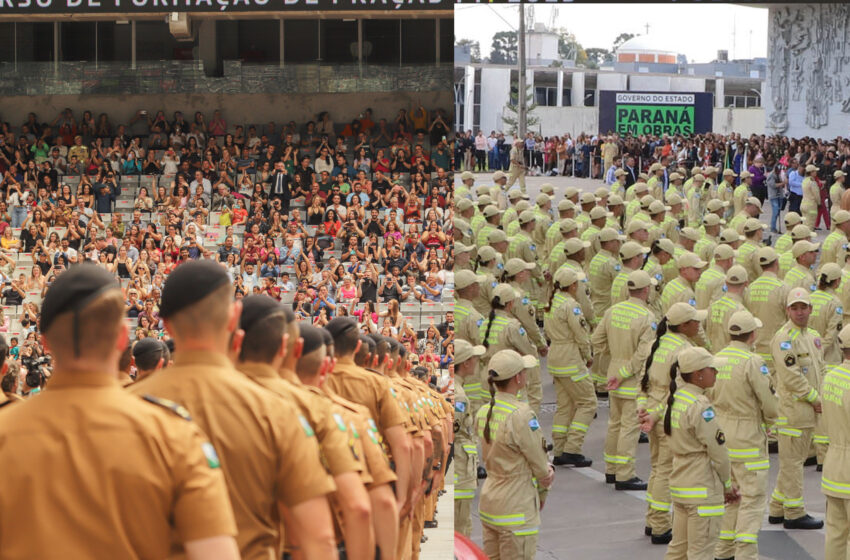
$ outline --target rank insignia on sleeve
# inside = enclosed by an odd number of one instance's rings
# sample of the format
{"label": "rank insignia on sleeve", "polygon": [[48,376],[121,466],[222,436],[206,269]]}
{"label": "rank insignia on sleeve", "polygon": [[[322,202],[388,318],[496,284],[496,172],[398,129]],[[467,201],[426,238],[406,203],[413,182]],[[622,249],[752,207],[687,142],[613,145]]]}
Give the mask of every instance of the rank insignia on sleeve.
{"label": "rank insignia on sleeve", "polygon": [[712,407],[708,407],[704,412],[703,410],[702,416],[705,421],[708,422],[715,418],[715,413]]}
{"label": "rank insignia on sleeve", "polygon": [[796,361],[795,357],[791,354],[789,354],[785,357],[784,362],[786,366],[787,367],[791,367],[795,365]]}
{"label": "rank insignia on sleeve", "polygon": [[537,418],[532,418],[529,422],[529,426],[533,432],[540,428]]}
{"label": "rank insignia on sleeve", "polygon": [[213,469],[220,468],[220,460],[217,454],[213,445],[209,442],[202,443],[202,450],[204,454],[207,461],[209,467]]}
{"label": "rank insignia on sleeve", "polygon": [[715,438],[718,444],[721,445],[725,444],[725,435],[721,430],[717,430]]}
{"label": "rank insignia on sleeve", "polygon": [[299,415],[299,421],[307,437],[313,437],[315,434],[309,422],[303,415]]}
{"label": "rank insignia on sleeve", "polygon": [[789,350],[791,349],[791,345],[790,341],[784,341],[780,343],[780,349],[783,350]]}

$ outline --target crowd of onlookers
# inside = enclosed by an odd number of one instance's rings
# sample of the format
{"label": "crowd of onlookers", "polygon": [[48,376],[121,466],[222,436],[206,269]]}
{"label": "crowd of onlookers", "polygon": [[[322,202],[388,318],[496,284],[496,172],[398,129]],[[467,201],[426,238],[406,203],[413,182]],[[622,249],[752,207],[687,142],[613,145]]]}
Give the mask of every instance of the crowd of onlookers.
{"label": "crowd of onlookers", "polygon": [[239,294],[265,293],[292,306],[299,319],[322,325],[337,315],[356,315],[364,332],[378,332],[401,340],[429,366],[446,367],[453,337],[452,210],[453,138],[443,111],[418,107],[384,116],[367,109],[346,123],[334,123],[328,111],[305,123],[230,124],[219,109],[210,114],[138,110],[125,124],[104,113],[64,111],[50,118],[32,113],[19,120],[10,114],[0,121],[0,278],[4,308],[0,331],[14,337],[12,353],[43,355],[37,339],[40,300],[56,276],[69,267],[89,259],[120,278],[126,296],[127,314],[137,338],[164,335],[158,309],[163,282],[174,268],[189,259],[215,259],[227,269]]}

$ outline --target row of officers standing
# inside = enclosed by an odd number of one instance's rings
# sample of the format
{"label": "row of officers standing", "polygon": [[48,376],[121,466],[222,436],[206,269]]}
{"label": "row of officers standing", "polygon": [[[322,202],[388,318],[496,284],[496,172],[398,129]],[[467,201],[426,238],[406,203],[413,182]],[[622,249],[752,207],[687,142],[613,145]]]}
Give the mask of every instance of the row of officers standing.
{"label": "row of officers standing", "polygon": [[[554,385],[557,402],[552,429],[553,465],[589,467],[593,461],[582,453],[585,436],[596,415],[598,397],[610,400],[604,456],[606,482],[618,490],[646,490],[646,534],[653,544],[667,545],[667,559],[758,558],[758,532],[767,507],[770,522],[791,529],[819,529],[824,523],[806,513],[803,492],[803,465],[817,464],[827,500],[827,558],[845,558],[850,530],[850,466],[843,461],[850,425],[850,384],[850,329],[842,329],[850,306],[850,212],[833,207],[833,229],[821,245],[803,216],[788,212],[784,218],[786,233],[766,241],[760,201],[749,193],[750,173],[743,171],[737,187],[733,170],[697,169],[670,174],[670,188],[662,193],[658,168],[625,190],[623,172],[616,172],[618,182],[590,193],[569,186],[556,203],[553,186],[545,183],[533,204],[521,189],[506,190],[502,177],[494,186],[475,186],[475,176],[464,174],[456,193],[455,245],[456,333],[455,374],[464,381],[456,416],[456,529],[469,534],[471,501],[478,490],[479,462],[487,468],[478,504],[486,552],[492,558],[533,558],[542,508],[554,477],[538,418],[542,398],[541,357]],[[635,475],[636,450],[641,434],[649,434],[651,477],[645,482]],[[778,446],[779,474],[768,504],[769,442]],[[832,187],[838,199],[843,192],[843,176]],[[504,366],[506,352],[513,352],[512,369]]]}
{"label": "row of officers standing", "polygon": [[[182,264],[166,278],[160,313],[175,344],[173,358],[163,341],[145,338],[129,348],[123,296],[115,277],[95,266],[82,263],[59,275],[44,298],[41,322],[44,342],[53,357],[53,371],[43,391],[22,402],[15,394],[0,395],[0,468],[6,481],[0,493],[0,559],[37,558],[251,560],[310,559],[418,559],[424,526],[435,526],[434,515],[453,438],[451,404],[412,371],[404,347],[396,340],[377,335],[363,336],[352,318],[336,318],[321,329],[295,319],[291,309],[262,294],[234,300],[234,289],[220,264],[201,260]],[[126,373],[135,364],[135,378]]]}

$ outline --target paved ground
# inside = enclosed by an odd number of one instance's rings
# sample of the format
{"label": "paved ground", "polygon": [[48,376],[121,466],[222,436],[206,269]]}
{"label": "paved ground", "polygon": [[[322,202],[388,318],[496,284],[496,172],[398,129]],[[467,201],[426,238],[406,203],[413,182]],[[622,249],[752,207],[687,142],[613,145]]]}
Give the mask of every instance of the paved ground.
{"label": "paved ground", "polygon": [[[420,560],[446,560],[452,557],[454,533],[453,527],[454,523],[453,506],[453,486],[447,482],[445,488],[446,492],[438,501],[436,518],[439,526],[434,529],[425,529],[425,535],[429,538],[420,550]],[[453,481],[453,469],[451,465],[446,480]]]}
{"label": "paved ground", "polygon": [[[591,425],[585,445],[585,454],[594,460],[592,467],[580,469],[557,467],[556,479],[543,511],[538,553],[540,559],[612,559],[627,558],[637,560],[663,559],[666,546],[653,546],[643,532],[646,507],[643,492],[618,492],[604,482],[603,448],[608,414],[607,401],[600,401],[598,417]],[[780,527],[767,525],[766,517],[760,536],[760,557],[773,560],[805,560],[822,558],[824,553],[824,531],[786,531]],[[594,180],[553,177],[532,177],[527,179],[528,193],[534,198],[541,184],[549,182],[556,186],[556,200],[560,200],[566,186],[575,186],[585,190],[592,190],[603,184]],[[810,513],[822,519],[826,501],[820,492],[820,474],[812,467],[806,467],[804,500]],[[540,423],[550,438],[555,399],[551,378],[544,373],[544,402]],[[641,444],[638,449],[637,466],[638,475],[646,480],[649,474],[649,445]],[[778,463],[778,457],[772,454],[769,493],[773,489]],[[473,539],[480,544],[480,523],[476,517],[473,521]],[[476,184],[490,183],[489,175],[478,174]],[[824,237],[825,232],[819,232],[819,237]]]}

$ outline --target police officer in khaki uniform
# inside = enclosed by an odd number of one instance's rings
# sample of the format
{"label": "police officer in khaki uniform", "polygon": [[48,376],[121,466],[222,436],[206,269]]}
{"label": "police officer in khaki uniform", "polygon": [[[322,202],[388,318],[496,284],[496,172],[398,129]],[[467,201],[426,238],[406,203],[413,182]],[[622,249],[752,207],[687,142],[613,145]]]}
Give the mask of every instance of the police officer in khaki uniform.
{"label": "police officer in khaki uniform", "polygon": [[[678,367],[670,369],[671,389],[664,421],[664,431],[669,436],[673,462],[670,484],[673,507],[673,536],[664,560],[713,560],[721,519],[724,513],[724,503],[736,502],[741,497],[731,479],[731,468],[722,428],[715,419],[716,413],[705,392],[714,385],[717,371],[722,365],[722,360],[713,356],[703,348],[696,347],[683,350],[678,356]],[[677,378],[677,369],[681,374],[681,384]]]}
{"label": "police officer in khaki uniform", "polygon": [[612,228],[605,228],[599,233],[600,249],[590,262],[588,269],[588,275],[591,295],[591,299],[596,317],[600,318],[611,304],[611,289],[614,279],[621,269],[618,257],[621,244],[626,239]]}
{"label": "police officer in khaki uniform", "polygon": [[708,264],[693,253],[688,252],[678,257],[676,263],[679,271],[679,275],[668,283],[661,295],[661,301],[662,309],[665,314],[672,304],[679,302],[686,302],[693,306],[697,306],[693,287],[699,278],[702,271]]}
{"label": "police officer in khaki uniform", "polygon": [[786,303],[789,287],[777,278],[779,256],[771,247],[762,247],[757,254],[763,271],[761,276],[750,283],[746,305],[749,311],[765,325],[756,331],[755,351],[766,363],[771,373],[775,372],[770,345],[773,336],[782,326],[786,321]]}
{"label": "police officer in khaki uniform", "polygon": [[[318,446],[312,427],[296,409],[236,371],[225,353],[241,336],[237,329],[242,303],[234,300],[234,290],[224,269],[213,261],[199,260],[183,263],[170,274],[163,289],[160,314],[176,346],[175,365],[130,386],[128,390],[137,395],[151,395],[171,400],[185,407],[209,437],[221,457],[221,466],[225,473],[238,530],[237,541],[243,558],[266,558],[280,555],[281,530],[278,507],[286,511],[306,555],[332,557],[336,555],[331,515],[326,496],[335,489],[333,481],[321,466]],[[230,406],[220,407],[222,401]]]}
{"label": "police officer in khaki uniform", "polygon": [[745,237],[745,241],[737,250],[736,263],[744,267],[750,279],[756,279],[761,273],[761,269],[758,263],[757,252],[762,245],[763,233],[768,226],[756,218],[748,218],[743,227],[743,233]]}
{"label": "police officer in khaki uniform", "polygon": [[[333,512],[337,515],[339,545],[344,540],[344,550],[348,557],[365,558],[374,555],[375,545],[372,529],[370,501],[364,484],[371,481],[361,458],[362,450],[358,452],[350,435],[348,423],[343,419],[344,410],[331,402],[318,392],[312,392],[303,387],[291,371],[286,380],[279,374],[288,351],[295,351],[294,335],[292,349],[287,347],[289,323],[298,335],[293,313],[268,295],[252,295],[243,299],[240,327],[244,334],[238,356],[237,369],[258,384],[296,407],[307,420],[315,433],[319,446],[323,465],[336,484],[336,491],[329,496]],[[311,333],[309,346],[297,351],[310,353],[322,343],[319,333]],[[296,544],[298,535],[290,532],[287,536],[287,544]]]}
{"label": "police officer in khaki uniform", "polygon": [[9,515],[2,515],[3,556],[11,558],[168,558],[174,545],[190,560],[240,558],[235,539],[236,527],[217,450],[184,410],[174,403],[151,396],[140,398],[120,388],[116,364],[128,341],[124,302],[119,286],[112,275],[93,265],[82,263],[61,274],[50,287],[43,302],[40,324],[45,345],[55,361],[48,389],[24,404],[5,401],[0,412],[0,459],[6,482],[0,492],[0,503]]}
{"label": "police officer in khaki uniform", "polygon": [[824,521],[815,519],[805,512],[803,497],[803,464],[809,453],[817,416],[822,411],[822,401],[818,389],[823,371],[823,360],[819,333],[807,327],[812,306],[809,291],[802,288],[793,288],[787,296],[786,307],[789,319],[774,336],[771,343],[771,350],[777,374],[777,391],[779,399],[779,419],[777,423],[779,438],[779,471],[775,488],[770,499],[769,522],[773,524],[784,523],[786,529],[820,529]]}
{"label": "police officer in khaki uniform", "polygon": [[[477,440],[474,429],[474,415],[463,387],[456,383],[455,388],[454,423],[454,459],[455,465],[454,496],[455,530],[468,537],[472,531],[470,509],[477,487],[477,468],[478,456],[476,444]],[[474,346],[465,340],[459,339],[455,341],[455,358],[454,362],[455,376],[464,380],[477,375],[478,360],[487,350],[482,346]]]}
{"label": "police officer in khaki uniform", "polygon": [[823,414],[828,433],[829,443],[824,464],[821,485],[821,489],[827,500],[826,515],[826,529],[825,560],[845,560],[847,556],[850,527],[850,470],[850,458],[848,454],[850,446],[850,391],[847,384],[850,379],[850,325],[843,328],[838,337],[843,359],[842,364],[828,368],[823,381]]}
{"label": "police officer in khaki uniform", "polygon": [[643,378],[645,363],[655,338],[656,325],[652,311],[646,306],[649,293],[656,281],[641,269],[631,273],[627,281],[630,298],[613,306],[607,310],[591,338],[595,354],[610,354],[610,362],[607,368],[610,413],[605,445],[606,482],[614,483],[617,490],[646,490],[646,483],[635,475],[635,455],[639,434],[636,400],[639,391],[638,380]]}
{"label": "police officer in khaki uniform", "polygon": [[492,560],[531,560],[536,557],[536,547],[540,524],[540,510],[545,500],[546,492],[554,481],[554,469],[548,462],[538,420],[532,409],[516,396],[525,385],[527,370],[536,367],[537,358],[532,355],[521,355],[514,351],[505,349],[495,353],[488,362],[487,368],[491,399],[479,412],[476,419],[477,431],[482,447],[482,459],[487,468],[488,476],[481,490],[478,515],[482,521],[484,552]]}
{"label": "police officer in khaki uniform", "polygon": [[496,277],[501,277],[504,267],[500,257],[490,245],[479,248],[477,260],[476,274],[484,277],[477,297],[472,300],[473,305],[480,314],[485,317],[489,314],[491,309],[490,304],[493,289],[499,284]]}
{"label": "police officer in khaki uniform", "polygon": [[820,244],[811,242],[803,240],[794,243],[792,254],[796,262],[784,277],[784,281],[789,288],[802,288],[814,293],[817,287],[812,272],[812,268],[817,259]]}
{"label": "police officer in khaki uniform", "polygon": [[794,266],[796,259],[792,251],[794,243],[801,240],[813,241],[816,237],[816,233],[812,232],[807,226],[801,224],[796,226],[792,229],[790,234],[791,244],[784,253],[780,253],[779,262],[779,268],[778,277],[783,280],[790,269]]}
{"label": "police officer in khaki uniform", "polygon": [[842,277],[841,267],[834,263],[825,263],[818,273],[818,289],[811,294],[812,310],[808,325],[821,335],[824,360],[826,365],[837,365],[843,361],[838,338],[839,333],[842,327],[844,310],[836,292]]}
{"label": "police officer in khaki uniform", "polygon": [[714,554],[717,559],[758,560],[758,535],[764,514],[767,491],[769,466],[766,427],[772,427],[776,421],[778,404],[771,388],[768,368],[762,359],[752,351],[758,329],[764,325],[749,312],[744,310],[732,314],[728,324],[730,344],[715,354],[725,362],[719,369],[712,395],[718,421],[724,433],[732,469],[732,481],[740,488],[741,503],[729,504],[722,519],[719,541]]}
{"label": "police officer in khaki uniform", "polygon": [[843,267],[845,260],[846,247],[850,241],[850,212],[843,210],[838,210],[834,215],[832,221],[834,228],[824,241],[822,246],[820,262],[821,266],[827,263],[836,263]]}
{"label": "police officer in khaki uniform", "polygon": [[[632,271],[641,269],[645,260],[645,256],[651,251],[634,241],[626,241],[620,249],[620,254],[621,268],[614,280],[611,287],[611,304],[613,305],[625,301],[629,298],[629,291],[627,283],[628,278]],[[653,289],[649,299],[654,299],[654,293],[657,291]]]}
{"label": "police officer in khaki uniform", "polygon": [[694,251],[701,259],[709,262],[712,260],[714,249],[719,243],[718,235],[719,235],[721,226],[726,223],[714,213],[708,213],[702,219],[703,231],[699,241],[694,245]]}
{"label": "police officer in khaki uniform", "polygon": [[558,465],[570,465],[585,468],[593,463],[580,452],[588,429],[596,413],[597,402],[588,369],[593,361],[590,340],[590,327],[575,297],[580,289],[584,275],[576,269],[564,267],[555,274],[553,298],[548,302],[544,323],[546,334],[551,342],[551,352],[547,361],[548,370],[553,379],[556,391],[557,407],[553,421],[554,463]]}
{"label": "police officer in khaki uniform", "polygon": [[728,244],[718,244],[709,257],[711,264],[700,276],[694,287],[696,305],[697,309],[707,309],[714,302],[721,298],[725,292],[726,273],[734,265],[735,257],[735,252]]}
{"label": "police officer in khaki uniform", "polygon": [[719,299],[711,304],[708,311],[708,318],[706,326],[706,334],[710,347],[715,353],[729,344],[728,322],[733,313],[745,309],[744,296],[748,283],[748,276],[746,270],[741,265],[735,265],[727,271],[725,279],[726,293]]}

